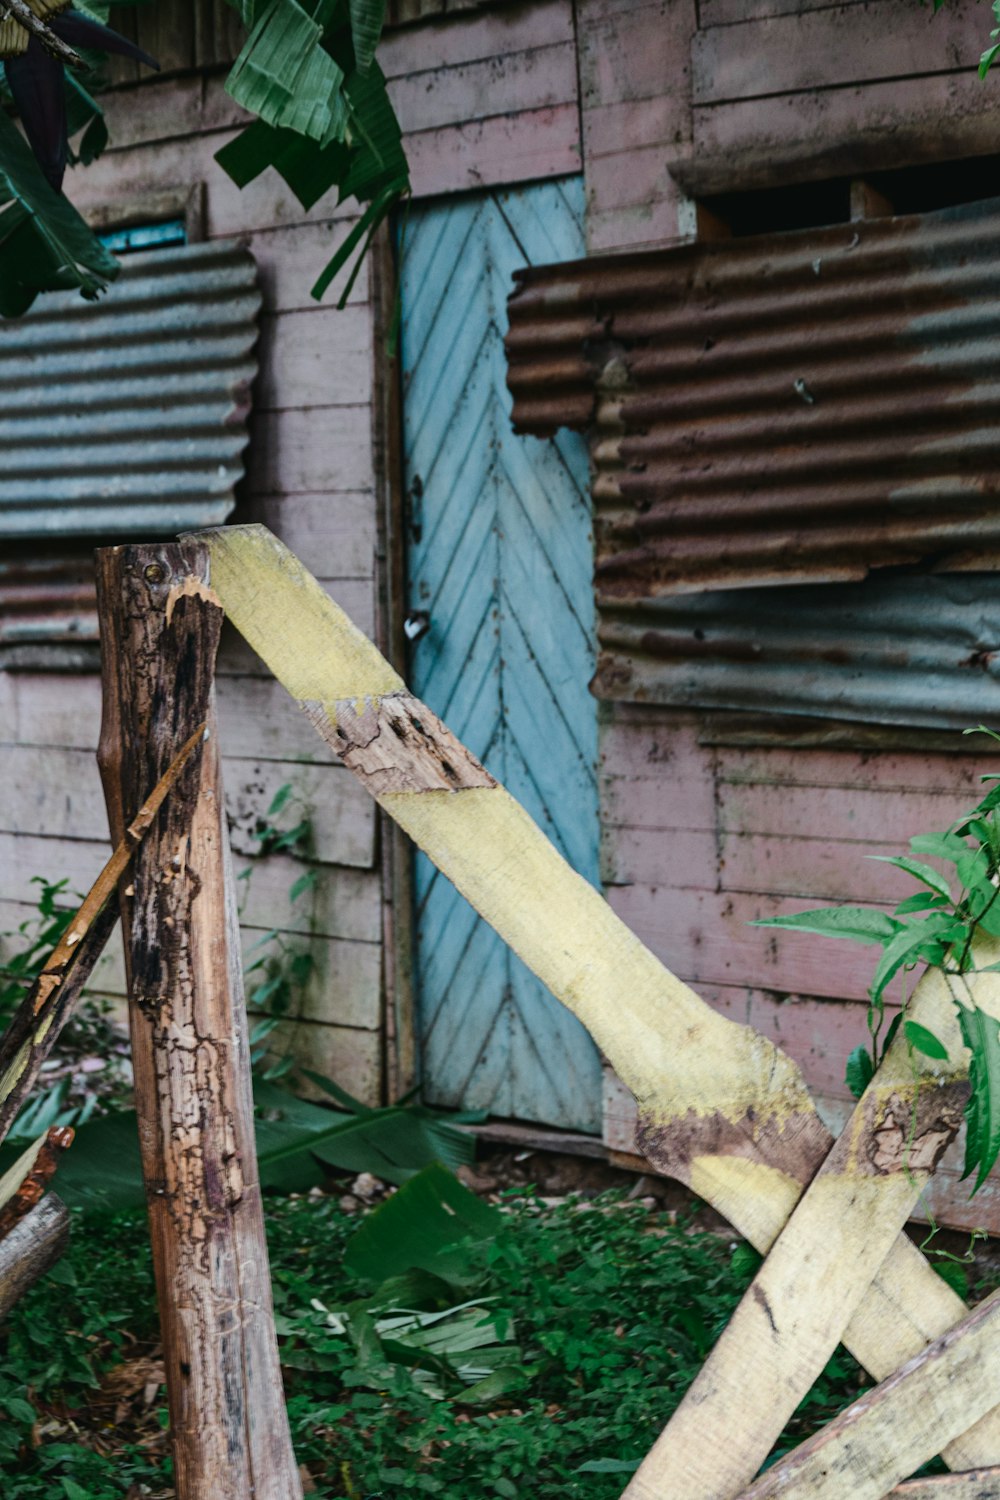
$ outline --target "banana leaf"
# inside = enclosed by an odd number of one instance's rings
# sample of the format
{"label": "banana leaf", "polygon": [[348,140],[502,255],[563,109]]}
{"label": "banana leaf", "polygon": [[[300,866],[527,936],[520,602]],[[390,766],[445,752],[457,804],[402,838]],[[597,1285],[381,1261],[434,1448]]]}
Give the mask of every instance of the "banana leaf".
{"label": "banana leaf", "polygon": [[[262,1186],[285,1192],[306,1190],[325,1181],[324,1164],[354,1173],[367,1172],[396,1184],[407,1181],[429,1163],[445,1160],[458,1164],[472,1159],[474,1139],[434,1112],[418,1106],[399,1106],[370,1110],[363,1115],[347,1114],[303,1100],[277,1085],[257,1082],[255,1088],[258,1164]],[[75,1141],[60,1167],[58,1192],[69,1207],[95,1212],[117,1212],[142,1205],[145,1200],[139,1156],[135,1111],[121,1111],[77,1125]],[[15,1159],[24,1142],[0,1150],[0,1173]]]}
{"label": "banana leaf", "polygon": [[16,316],[26,311],[41,290],[76,289],[89,299],[95,299],[118,274],[118,263],[94,235],[75,208],[46,181],[28,145],[6,113],[0,109],[0,316]]}

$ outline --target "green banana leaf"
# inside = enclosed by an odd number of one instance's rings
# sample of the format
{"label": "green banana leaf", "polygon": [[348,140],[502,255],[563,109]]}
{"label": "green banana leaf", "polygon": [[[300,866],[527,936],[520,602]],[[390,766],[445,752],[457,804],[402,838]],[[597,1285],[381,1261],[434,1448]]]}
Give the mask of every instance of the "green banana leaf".
{"label": "green banana leaf", "polygon": [[[475,1139],[436,1113],[415,1104],[368,1110],[363,1114],[343,1113],[303,1100],[276,1085],[259,1082],[255,1084],[257,1159],[262,1186],[285,1192],[306,1190],[325,1181],[324,1164],[341,1171],[368,1172],[394,1184],[406,1182],[429,1163],[446,1160],[454,1165],[473,1159]],[[139,1157],[135,1111],[121,1111],[78,1125],[75,1141],[61,1163],[55,1187],[68,1206],[90,1211],[117,1212],[142,1205],[145,1200]],[[15,1160],[26,1143],[21,1138],[0,1150],[0,1173]]]}
{"label": "green banana leaf", "polygon": [[118,274],[118,262],[102,245],[70,202],[52,189],[43,176],[28,145],[6,113],[0,109],[0,316],[22,315],[42,290],[76,289],[89,299],[95,299]]}

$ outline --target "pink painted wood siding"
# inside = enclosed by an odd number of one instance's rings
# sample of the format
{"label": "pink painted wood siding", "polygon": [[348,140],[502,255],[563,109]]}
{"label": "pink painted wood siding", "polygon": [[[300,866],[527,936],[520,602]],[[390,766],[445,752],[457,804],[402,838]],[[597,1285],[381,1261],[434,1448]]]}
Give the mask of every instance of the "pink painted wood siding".
{"label": "pink painted wood siding", "polygon": [[[992,762],[987,749],[983,755],[739,747],[705,744],[705,726],[698,715],[617,705],[605,722],[602,745],[603,876],[611,905],[660,958],[716,1009],[767,1034],[798,1060],[824,1117],[838,1130],[852,1102],[843,1080],[848,1052],[866,1040],[865,993],[873,971],[874,950],[847,943],[749,926],[753,919],[841,901],[890,907],[916,887],[902,872],[871,860],[870,855],[905,852],[910,834],[946,827],[981,795],[979,776]],[[985,1191],[969,1204],[967,1186],[958,1186],[962,1150],[954,1149],[930,1200],[936,1214],[951,1225],[1000,1227],[1000,1187]],[[635,1106],[611,1077],[606,1084],[605,1141],[617,1151],[634,1152]]]}

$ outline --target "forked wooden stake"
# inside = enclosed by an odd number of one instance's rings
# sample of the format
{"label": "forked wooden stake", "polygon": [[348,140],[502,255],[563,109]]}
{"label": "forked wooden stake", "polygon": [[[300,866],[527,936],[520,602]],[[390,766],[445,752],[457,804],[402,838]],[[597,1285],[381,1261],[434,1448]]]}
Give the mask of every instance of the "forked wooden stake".
{"label": "forked wooden stake", "polygon": [[99,758],[113,840],[118,843],[145,790],[155,784],[187,738],[206,720],[208,729],[137,854],[122,897],[137,1112],[161,1320],[178,1500],[298,1500],[303,1491],[291,1448],[278,1359],[254,1140],[249,1057],[236,917],[213,707],[214,664],[223,612],[206,586],[204,549],[190,545],[105,548],[97,556],[105,704]]}

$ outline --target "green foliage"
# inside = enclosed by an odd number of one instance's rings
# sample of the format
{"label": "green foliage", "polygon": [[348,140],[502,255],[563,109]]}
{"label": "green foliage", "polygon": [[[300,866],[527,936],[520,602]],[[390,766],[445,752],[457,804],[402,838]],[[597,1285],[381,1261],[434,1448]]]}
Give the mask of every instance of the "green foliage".
{"label": "green foliage", "polygon": [[226,83],[230,94],[260,117],[217,153],[216,160],[240,188],[273,166],[307,210],[335,186],[339,203],[353,196],[365,209],[315,282],[313,296],[321,299],[340,270],[358,253],[338,305],[344,306],[373,233],[409,190],[409,175],[398,121],[388,95],[385,78],[374,57],[383,22],[384,0],[317,0],[301,4],[294,0],[269,0],[253,8],[253,30]]}
{"label": "green foliage", "polygon": [[[879,1048],[886,992],[893,980],[920,962],[939,967],[955,979],[968,974],[973,967],[972,944],[977,927],[1000,938],[1000,778],[990,773],[981,780],[999,782],[948,830],[914,836],[910,841],[911,855],[883,859],[927,888],[899,902],[893,915],[854,906],[824,908],[753,923],[876,944],[882,949],[869,990],[869,1029],[872,1039],[871,1052],[855,1047],[847,1061],[846,1082],[853,1096],[860,1099],[902,1020],[907,1046],[933,1060],[948,1061],[948,1052],[938,1037],[906,1015],[907,995],[903,993],[902,1008]],[[974,1192],[978,1191],[1000,1154],[1000,1025],[975,1007],[966,985],[961,996],[953,985],[963,1038],[970,1051],[971,1093],[966,1109],[967,1128],[965,1176],[975,1175]],[[954,869],[947,875],[914,855],[929,855]],[[975,731],[1000,741],[999,735],[981,725]]]}
{"label": "green foliage", "polygon": [[[342,1263],[359,1224],[331,1199],[269,1199],[267,1221],[282,1359],[296,1454],[314,1478],[318,1500],[343,1500],[533,1496],[533,1500],[617,1500],[625,1481],[681,1399],[753,1274],[753,1264],[731,1265],[728,1241],[608,1195],[592,1203],[570,1200],[550,1208],[533,1199],[506,1201],[500,1231],[479,1249],[480,1285],[456,1300],[449,1285],[411,1276],[392,1289]],[[115,1219],[76,1219],[69,1255],[13,1310],[0,1359],[0,1485],[6,1500],[62,1499],[67,1479],[90,1500],[123,1500],[128,1491],[164,1500],[172,1484],[162,1430],[163,1390],[145,1413],[138,1398],[119,1419],[101,1387],[125,1362],[154,1353],[157,1337],[154,1293],[145,1218],[137,1213]],[[781,1439],[786,1449],[858,1395],[864,1377],[842,1353],[832,1361]],[[518,1389],[499,1389],[511,1376],[500,1377],[478,1397],[457,1372],[462,1332],[478,1341],[471,1353],[481,1359],[503,1346],[517,1351]],[[413,1344],[427,1324],[415,1316],[392,1332],[386,1301],[420,1316],[442,1314],[444,1350],[439,1362]],[[355,1330],[345,1325],[344,1310],[354,1311]]]}
{"label": "green foliage", "polygon": [[0,968],[0,1029],[6,1027],[23,999],[27,990],[62,937],[73,915],[72,910],[56,906],[56,899],[65,893],[69,883],[66,878],[55,883],[35,875],[30,884],[40,887],[36,899],[36,914],[20,923],[16,933],[18,950],[5,958]]}
{"label": "green foliage", "polygon": [[[313,295],[319,298],[356,251],[357,260],[340,302],[344,304],[373,233],[410,188],[400,129],[375,55],[384,20],[384,0],[228,0],[247,27],[248,35],[225,83],[229,94],[256,119],[216,156],[220,164],[240,188],[273,166],[308,210],[330,189],[338,188],[338,203],[353,198],[362,206],[362,217],[317,279]],[[40,291],[75,287],[86,297],[96,297],[118,273],[118,264],[65,198],[50,187],[23,138],[0,107],[0,316],[23,314]],[[96,91],[100,74],[90,70],[66,78],[69,136],[79,139],[70,161],[91,163],[108,144],[108,130]],[[79,6],[102,21],[107,19],[107,3]]]}

